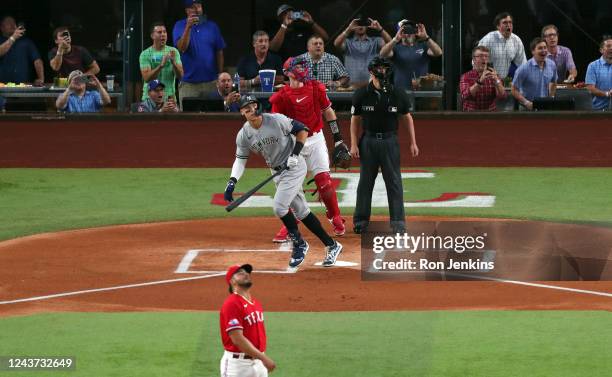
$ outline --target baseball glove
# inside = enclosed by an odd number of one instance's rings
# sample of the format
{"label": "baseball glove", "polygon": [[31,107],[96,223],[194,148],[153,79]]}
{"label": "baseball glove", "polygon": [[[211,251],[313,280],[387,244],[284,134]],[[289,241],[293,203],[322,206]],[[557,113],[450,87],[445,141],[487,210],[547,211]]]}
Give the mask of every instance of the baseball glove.
{"label": "baseball glove", "polygon": [[351,165],[352,158],[348,148],[345,143],[341,141],[336,144],[332,153],[332,163],[336,169],[339,167],[343,169],[349,169]]}

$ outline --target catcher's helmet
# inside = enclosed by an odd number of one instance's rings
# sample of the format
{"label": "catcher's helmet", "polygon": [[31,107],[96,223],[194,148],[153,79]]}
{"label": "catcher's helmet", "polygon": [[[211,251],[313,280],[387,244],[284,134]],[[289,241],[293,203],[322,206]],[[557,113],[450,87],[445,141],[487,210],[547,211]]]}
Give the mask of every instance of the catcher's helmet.
{"label": "catcher's helmet", "polygon": [[256,115],[260,115],[262,112],[262,108],[261,104],[257,99],[257,98],[251,95],[242,95],[240,99],[239,105],[240,109],[241,109],[254,102],[257,106],[256,111]]}
{"label": "catcher's helmet", "polygon": [[[289,57],[283,65],[283,73],[288,77],[288,73],[292,73],[296,80],[303,82],[307,80],[308,72],[308,65],[307,61],[303,58],[297,57]],[[298,70],[296,67],[300,64],[302,66],[302,70]]]}

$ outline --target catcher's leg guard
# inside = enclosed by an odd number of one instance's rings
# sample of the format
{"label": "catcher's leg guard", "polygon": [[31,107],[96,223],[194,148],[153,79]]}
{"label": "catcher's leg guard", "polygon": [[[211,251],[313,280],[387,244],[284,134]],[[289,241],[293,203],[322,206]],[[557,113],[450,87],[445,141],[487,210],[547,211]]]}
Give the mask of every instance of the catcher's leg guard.
{"label": "catcher's leg guard", "polygon": [[340,210],[338,206],[337,194],[332,184],[331,179],[329,172],[324,172],[317,174],[314,178],[318,191],[320,200],[323,202],[327,210],[326,213],[328,219],[332,219],[336,217],[340,216]]}

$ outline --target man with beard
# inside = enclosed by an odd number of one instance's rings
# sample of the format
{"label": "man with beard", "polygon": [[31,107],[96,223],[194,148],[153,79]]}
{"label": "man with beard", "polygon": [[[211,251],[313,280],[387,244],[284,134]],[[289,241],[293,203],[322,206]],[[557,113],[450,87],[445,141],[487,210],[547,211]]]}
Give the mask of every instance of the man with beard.
{"label": "man with beard", "polygon": [[242,80],[241,84],[245,83],[244,79],[249,81],[247,87],[252,87],[260,85],[259,71],[266,69],[276,70],[275,84],[282,83],[283,79],[282,72],[282,62],[279,56],[269,51],[269,36],[265,31],[259,30],[253,34],[252,39],[253,52],[241,58],[237,66],[237,71]]}
{"label": "man with beard", "polygon": [[72,43],[71,35],[67,27],[59,27],[54,30],[53,35],[54,40],[57,46],[52,49],[48,55],[52,70],[59,73],[61,77],[67,77],[73,70],[80,70],[86,74],[97,75],[100,71],[99,66],[89,51],[82,46],[74,45]]}
{"label": "man with beard", "polygon": [[[369,79],[368,64],[374,57],[378,55],[382,47],[387,43],[391,41],[391,37],[383,28],[378,21],[370,18],[359,18],[351,21],[346,30],[338,35],[334,42],[334,46],[344,52],[344,63],[347,70],[353,87],[367,85]],[[367,33],[368,29],[378,32],[381,36],[370,37]],[[349,39],[352,32],[354,34]]]}
{"label": "man with beard", "polygon": [[601,58],[590,63],[587,69],[586,77],[585,81],[587,88],[593,97],[592,100],[593,110],[612,110],[612,36],[607,35],[602,38],[600,46]]}
{"label": "man with beard", "polygon": [[400,162],[400,148],[397,135],[398,125],[407,129],[410,142],[410,152],[413,158],[419,155],[413,120],[409,112],[409,102],[407,92],[394,88],[390,81],[393,67],[387,58],[376,57],[368,65],[371,78],[369,85],[358,89],[353,95],[353,103],[350,129],[351,137],[351,155],[360,159],[360,175],[357,191],[356,205],[353,217],[354,233],[359,234],[365,232],[370,222],[372,195],[376,177],[381,170],[387,191],[391,227],[394,233],[405,233],[405,225],[404,192],[402,182]]}
{"label": "man with beard", "polygon": [[299,55],[305,52],[307,47],[307,42],[312,35],[320,35],[325,42],[329,39],[327,32],[319,25],[314,20],[308,11],[297,11],[292,5],[282,4],[277,10],[277,17],[280,23],[280,27],[270,43],[270,49],[280,55],[282,60]]}
{"label": "man with beard", "polygon": [[513,17],[508,12],[504,12],[497,15],[494,20],[494,24],[497,30],[490,32],[479,41],[477,45],[487,47],[490,51],[490,55],[493,66],[502,80],[509,75],[512,63],[516,67],[522,65],[526,60],[523,42],[517,35],[513,33]]}
{"label": "man with beard", "polygon": [[164,90],[165,86],[160,80],[152,80],[147,84],[148,88],[148,98],[139,104],[136,112],[178,112],[179,110],[173,98],[170,96],[167,102],[164,101],[165,95]]}
{"label": "man with beard", "polygon": [[327,234],[316,216],[311,212],[303,192],[302,185],[307,172],[307,163],[301,154],[310,130],[302,123],[281,114],[267,114],[261,112],[261,105],[255,97],[243,96],[240,101],[240,111],[246,121],[236,137],[236,156],[224,194],[224,199],[229,202],[233,201],[233,192],[238,181],[244,172],[247,160],[251,152],[262,155],[271,171],[281,172],[274,177],[276,188],[273,203],[273,211],[287,229],[290,238],[293,243],[293,249],[289,263],[289,270],[295,271],[303,263],[310,246],[303,238],[298,228],[297,219],[301,221],[321,242],[325,247],[326,254],[321,266],[326,267],[334,266],[343,246]]}
{"label": "man with beard", "polygon": [[429,72],[429,62],[432,57],[437,57],[441,56],[443,52],[441,48],[432,38],[428,36],[425,25],[407,20],[403,20],[398,23],[398,30],[394,38],[383,47],[380,52],[380,56],[388,58],[393,62],[394,68],[394,86],[398,89],[412,89],[412,80],[418,77],[425,75]]}
{"label": "man with beard", "polygon": [[244,377],[265,377],[276,368],[275,362],[265,354],[267,340],[264,322],[264,313],[261,303],[251,295],[250,290],[252,285],[251,274],[253,267],[249,264],[230,266],[226,273],[225,280],[229,287],[229,295],[225,300],[220,311],[220,329],[224,352],[220,364],[221,376]]}
{"label": "man with beard", "polygon": [[547,58],[548,53],[546,41],[539,37],[532,40],[530,47],[533,57],[517,69],[513,79],[511,92],[514,97],[524,109],[533,110],[533,99],[543,97],[554,97],[556,91],[557,71],[555,63],[551,60]]}
{"label": "man with beard", "polygon": [[154,44],[142,52],[139,59],[141,72],[145,84],[143,88],[143,101],[147,99],[148,93],[144,90],[146,83],[155,80],[160,81],[166,89],[165,94],[166,98],[176,98],[175,89],[175,82],[183,77],[183,68],[179,51],[175,48],[167,45],[167,33],[165,25],[161,22],[154,22],[150,29],[150,36]]}

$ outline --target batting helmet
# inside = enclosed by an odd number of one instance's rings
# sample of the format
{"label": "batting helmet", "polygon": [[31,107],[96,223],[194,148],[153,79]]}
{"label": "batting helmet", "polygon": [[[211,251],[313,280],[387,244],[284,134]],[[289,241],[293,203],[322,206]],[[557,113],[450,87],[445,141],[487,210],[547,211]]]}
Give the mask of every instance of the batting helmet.
{"label": "batting helmet", "polygon": [[[299,57],[289,57],[283,65],[283,73],[288,77],[288,73],[292,73],[296,80],[303,82],[307,80],[308,72],[308,65],[307,61],[303,58]],[[303,69],[296,69],[299,64]]]}
{"label": "batting helmet", "polygon": [[256,110],[256,115],[260,115],[262,112],[262,108],[261,104],[257,99],[257,98],[251,95],[244,95],[240,97],[239,105],[240,109],[241,109],[252,103],[255,103],[257,107]]}

